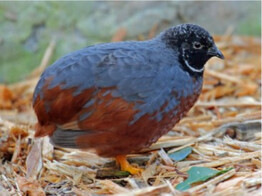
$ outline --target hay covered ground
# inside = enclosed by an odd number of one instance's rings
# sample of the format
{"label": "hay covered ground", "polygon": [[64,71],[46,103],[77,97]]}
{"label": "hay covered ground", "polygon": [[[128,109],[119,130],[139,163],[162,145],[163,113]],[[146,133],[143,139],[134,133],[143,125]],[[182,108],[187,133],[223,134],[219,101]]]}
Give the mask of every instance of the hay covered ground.
{"label": "hay covered ground", "polygon": [[[51,41],[38,68],[31,73],[26,79],[16,84],[0,85],[0,157],[1,161],[0,170],[0,195],[7,195],[105,195],[109,194],[124,195],[248,195],[261,195],[261,73],[261,47],[259,38],[232,36],[229,32],[222,36],[215,36],[216,43],[225,55],[226,60],[212,59],[206,66],[204,84],[202,93],[198,101],[185,118],[166,135],[148,149],[144,149],[141,153],[129,155],[130,163],[145,169],[141,176],[132,176],[125,172],[120,172],[113,159],[97,157],[94,153],[68,149],[55,148],[50,144],[48,138],[40,139],[34,139],[34,124],[36,120],[31,105],[33,91],[40,74],[49,63],[56,46],[55,42]],[[191,169],[200,167],[206,169],[214,169],[222,172],[212,176],[198,179],[183,191],[178,191],[177,185],[186,180],[189,176],[187,172]],[[120,29],[112,39],[114,41],[122,40],[126,33],[125,29]],[[172,155],[179,151],[181,156],[176,162]],[[148,37],[154,36],[154,27]]]}

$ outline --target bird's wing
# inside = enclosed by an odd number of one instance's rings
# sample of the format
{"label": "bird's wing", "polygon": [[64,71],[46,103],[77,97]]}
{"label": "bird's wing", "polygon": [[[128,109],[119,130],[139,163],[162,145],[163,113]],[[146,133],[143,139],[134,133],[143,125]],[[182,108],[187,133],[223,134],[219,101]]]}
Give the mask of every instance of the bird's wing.
{"label": "bird's wing", "polygon": [[[34,95],[34,101],[33,105],[39,120],[40,125],[47,125],[54,124],[62,129],[79,130],[83,130],[99,132],[115,132],[117,130],[124,129],[145,114],[152,114],[160,109],[166,100],[170,91],[168,83],[170,78],[166,77],[169,72],[161,67],[161,62],[156,58],[151,58],[150,50],[139,49],[135,50],[125,48],[115,49],[99,49],[94,48],[94,50],[83,50],[67,56],[59,60],[43,74],[36,88]],[[39,135],[52,134],[52,130],[51,133],[37,134]]]}

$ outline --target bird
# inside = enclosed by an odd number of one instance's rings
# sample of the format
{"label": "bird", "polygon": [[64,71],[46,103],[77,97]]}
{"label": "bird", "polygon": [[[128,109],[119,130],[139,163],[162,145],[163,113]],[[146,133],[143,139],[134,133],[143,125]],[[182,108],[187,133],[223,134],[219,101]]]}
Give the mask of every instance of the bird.
{"label": "bird", "polygon": [[95,150],[98,155],[104,157],[115,157],[120,169],[133,174],[140,174],[143,169],[130,165],[125,157],[129,154],[138,152],[142,149],[148,147],[173,128],[187,113],[197,100],[202,90],[204,68],[205,63],[212,57],[224,58],[223,54],[217,47],[211,34],[201,26],[194,24],[181,24],[169,28],[150,40],[142,41],[127,41],[95,44],[68,54],[57,60],[43,72],[35,88],[33,96],[33,107],[38,121],[35,126],[35,137],[49,136],[52,144],[59,147],[87,150]]}

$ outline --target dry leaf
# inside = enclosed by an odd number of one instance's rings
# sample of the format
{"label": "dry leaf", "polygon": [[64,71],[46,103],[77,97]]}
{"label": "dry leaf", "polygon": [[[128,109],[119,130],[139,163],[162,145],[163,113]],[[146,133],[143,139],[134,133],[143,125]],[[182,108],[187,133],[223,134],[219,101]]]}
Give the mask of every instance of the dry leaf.
{"label": "dry leaf", "polygon": [[4,85],[0,85],[0,109],[10,109],[12,108],[12,104],[13,94],[10,89],[6,86]]}
{"label": "dry leaf", "polygon": [[34,180],[30,178],[28,179],[24,177],[18,176],[17,175],[16,181],[17,179],[17,183],[20,189],[25,195],[32,196],[44,196],[46,195],[43,189],[37,180]]}
{"label": "dry leaf", "polygon": [[26,164],[27,172],[26,170],[27,178],[29,178],[36,179],[38,174],[42,168],[43,163],[42,162],[42,148],[43,144],[42,139],[36,139],[31,149],[31,150],[28,155],[26,160]]}
{"label": "dry leaf", "polygon": [[28,136],[28,132],[26,130],[16,126],[14,127],[12,127],[10,131],[10,135],[13,137],[17,138],[21,137],[21,139],[22,139]]}

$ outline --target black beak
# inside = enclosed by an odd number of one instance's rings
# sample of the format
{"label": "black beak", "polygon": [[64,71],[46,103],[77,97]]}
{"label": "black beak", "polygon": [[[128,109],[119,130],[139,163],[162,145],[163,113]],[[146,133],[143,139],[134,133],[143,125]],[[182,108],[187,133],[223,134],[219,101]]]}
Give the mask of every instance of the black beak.
{"label": "black beak", "polygon": [[208,52],[208,55],[213,56],[215,56],[221,59],[224,59],[224,55],[222,53],[216,46],[217,45],[213,45],[210,49],[209,47],[207,54]]}

